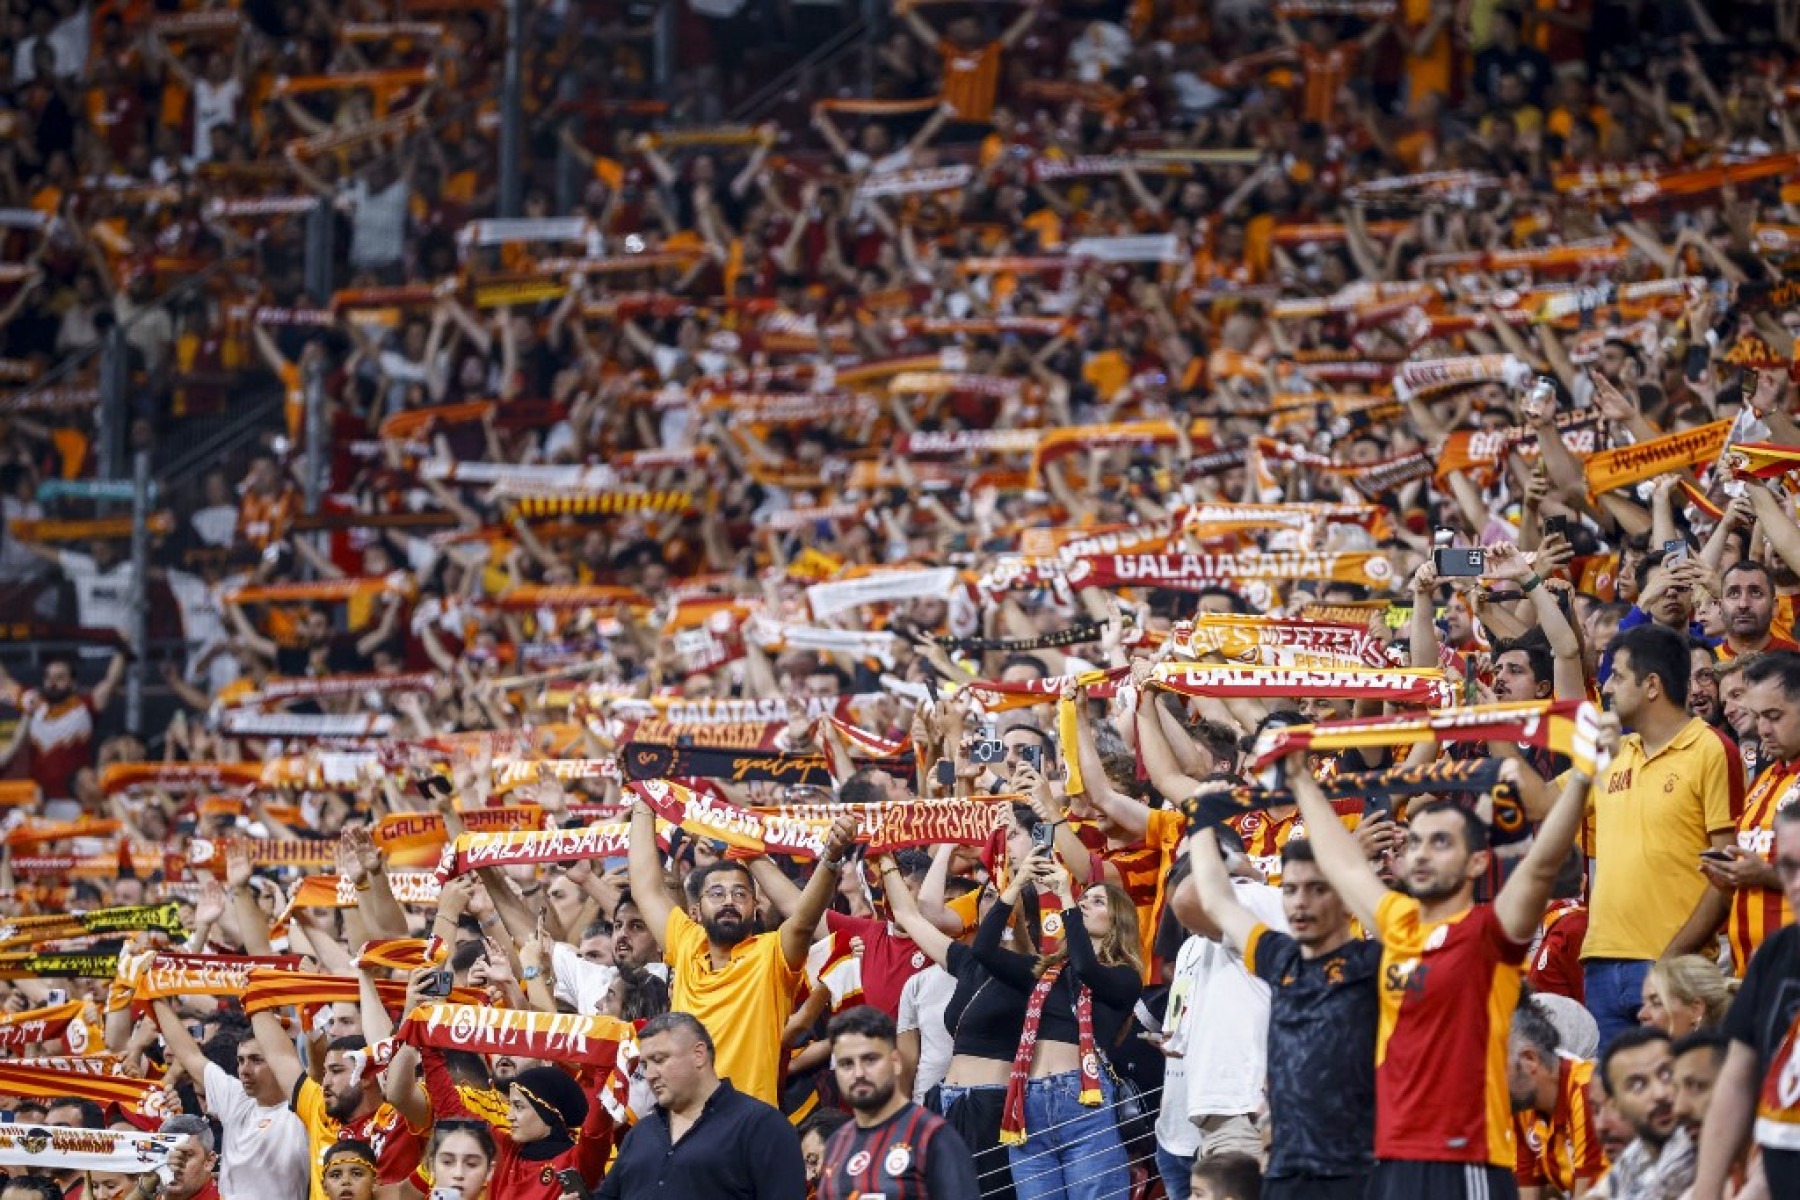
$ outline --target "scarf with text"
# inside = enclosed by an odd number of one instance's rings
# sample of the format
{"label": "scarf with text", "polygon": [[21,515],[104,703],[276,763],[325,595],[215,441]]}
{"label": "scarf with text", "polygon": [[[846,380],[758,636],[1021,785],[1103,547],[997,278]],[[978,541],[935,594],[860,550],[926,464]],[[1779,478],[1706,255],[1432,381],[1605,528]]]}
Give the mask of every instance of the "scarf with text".
{"label": "scarf with text", "polygon": [[157,930],[178,938],[187,936],[187,930],[182,926],[179,907],[175,902],[156,905],[124,906],[73,913],[14,918],[0,923],[0,951],[40,942],[83,935]]}
{"label": "scarf with text", "polygon": [[252,970],[296,971],[301,963],[299,955],[275,955],[267,956],[175,953],[150,951],[121,957],[114,986],[109,993],[107,1011],[118,1011],[135,1001],[142,1002],[191,995],[226,996],[241,994]]}
{"label": "scarf with text", "polygon": [[[360,1004],[360,981],[356,978],[260,969],[251,971],[242,998],[242,1006],[247,1016],[289,1006],[310,1010],[338,1003]],[[375,983],[382,1005],[391,1014],[399,1016],[406,997],[407,986],[404,982],[382,980]],[[481,989],[457,986],[452,991],[448,1001],[461,1005],[486,1006],[492,1002]]]}
{"label": "scarf with text", "polygon": [[[8,1123],[0,1125],[0,1166],[34,1168],[55,1171],[99,1171],[136,1175],[166,1164],[170,1155],[186,1140],[184,1136],[110,1130],[91,1130]],[[66,1093],[49,1091],[37,1094],[46,1099]]]}
{"label": "scarf with text", "polygon": [[1448,705],[1455,701],[1455,687],[1440,670],[1421,668],[1354,668],[1307,669],[1234,664],[1224,665],[1163,663],[1153,670],[1150,685],[1183,696],[1225,698],[1229,697],[1347,699],[1379,699],[1395,703]]}
{"label": "scarf with text", "polygon": [[[1376,771],[1338,774],[1320,781],[1320,788],[1341,816],[1357,815],[1372,807],[1394,812],[1394,798],[1453,793],[1490,793],[1501,787],[1501,759],[1483,758],[1467,760],[1443,760]],[[1218,781],[1205,783],[1179,806],[1191,832],[1219,826],[1242,814],[1297,804],[1293,791],[1286,788],[1264,788]]]}
{"label": "scarf with text", "polygon": [[947,843],[979,845],[1005,824],[1009,811],[1005,797],[945,800],[886,801],[860,805],[776,805],[745,809],[713,799],[670,780],[644,780],[628,786],[663,819],[696,837],[719,841],[743,851],[818,858],[832,820],[847,813],[858,818],[857,840],[873,855],[901,848]]}
{"label": "scarf with text", "polygon": [[1559,754],[1570,754],[1574,741],[1576,715],[1583,701],[1541,701],[1448,709],[1282,727],[1266,731],[1254,752],[1249,768],[1256,771],[1289,754],[1303,750],[1325,752],[1356,748],[1371,748],[1424,743],[1502,743],[1546,747]]}
{"label": "scarf with text", "polygon": [[[607,1072],[615,1063],[620,1042],[632,1034],[631,1023],[603,1015],[584,1016],[566,1013],[546,1013],[453,1003],[432,1003],[411,1011],[394,1034],[394,1041],[408,1045],[489,1055],[511,1055],[538,1059],[546,1062],[577,1063]],[[380,1051],[374,1061],[381,1062]]]}
{"label": "scarf with text", "polygon": [[1684,467],[1692,467],[1713,461],[1725,447],[1734,422],[1726,420],[1671,434],[1640,443],[1596,452],[1588,457],[1584,467],[1588,488],[1595,495],[1629,486]]}
{"label": "scarf with text", "polygon": [[0,1049],[17,1053],[32,1045],[61,1039],[71,1054],[82,1055],[90,1049],[98,1051],[104,1048],[104,1035],[96,1023],[90,1019],[90,1005],[84,1001],[73,1001],[61,1005],[0,1015]]}
{"label": "scarf with text", "polygon": [[1179,623],[1171,629],[1169,640],[1176,652],[1194,657],[1214,652],[1230,660],[1286,665],[1269,661],[1269,651],[1297,650],[1372,667],[1387,667],[1389,663],[1384,646],[1363,626],[1290,618],[1216,614],[1202,614],[1193,623]]}

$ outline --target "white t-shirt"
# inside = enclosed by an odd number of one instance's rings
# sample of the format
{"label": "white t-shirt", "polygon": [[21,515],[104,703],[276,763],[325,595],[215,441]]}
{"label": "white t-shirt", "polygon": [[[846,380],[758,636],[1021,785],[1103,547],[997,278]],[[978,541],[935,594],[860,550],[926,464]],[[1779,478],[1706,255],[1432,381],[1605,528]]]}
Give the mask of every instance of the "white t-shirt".
{"label": "white t-shirt", "polygon": [[945,1025],[944,1014],[956,988],[957,979],[941,966],[934,964],[908,980],[903,986],[899,1002],[897,1028],[901,1033],[916,1029],[920,1035],[920,1050],[912,1096],[914,1102],[923,1103],[926,1094],[946,1078],[953,1053],[953,1036]]}
{"label": "white t-shirt", "polygon": [[103,573],[91,556],[76,551],[60,550],[57,563],[76,590],[78,619],[82,625],[89,628],[117,630],[122,636],[130,636],[132,563],[125,558]]}
{"label": "white t-shirt", "polygon": [[225,504],[208,506],[197,510],[189,520],[195,532],[204,543],[210,546],[228,548],[233,544],[238,514],[237,506]]}
{"label": "white t-shirt", "polygon": [[[579,1015],[596,1015],[619,975],[617,967],[588,961],[571,945],[558,941],[551,944],[552,992],[557,1000],[573,1006]],[[668,982],[669,970],[665,964],[653,963],[646,967],[647,971]]]}
{"label": "white t-shirt", "polygon": [[210,1061],[204,1073],[205,1106],[219,1121],[223,1131],[218,1184],[220,1195],[237,1200],[272,1200],[303,1197],[310,1191],[309,1142],[304,1124],[285,1103],[263,1108],[248,1095],[240,1081]]}
{"label": "white t-shirt", "polygon": [[231,78],[216,86],[206,79],[198,78],[193,89],[194,131],[193,156],[198,163],[210,161],[213,153],[211,135],[214,128],[236,123],[238,103],[242,93],[242,86],[236,78]]}
{"label": "white t-shirt", "polygon": [[[1255,1114],[1265,1103],[1270,992],[1268,985],[1248,971],[1236,949],[1207,939],[1191,938],[1183,951],[1198,941],[1193,989],[1189,996],[1187,1019],[1182,1034],[1186,1068],[1187,1114],[1191,1121],[1212,1115]],[[1237,899],[1263,924],[1282,933],[1288,928],[1277,888],[1234,878]]]}

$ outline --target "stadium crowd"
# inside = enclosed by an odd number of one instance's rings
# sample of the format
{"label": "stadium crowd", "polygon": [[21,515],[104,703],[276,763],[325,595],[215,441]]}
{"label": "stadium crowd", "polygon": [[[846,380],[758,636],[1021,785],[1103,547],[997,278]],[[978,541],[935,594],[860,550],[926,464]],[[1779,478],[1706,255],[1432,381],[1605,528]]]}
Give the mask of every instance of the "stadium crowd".
{"label": "stadium crowd", "polygon": [[[1800,1196],[1800,695],[1797,362],[1800,327],[1800,3],[1690,0],[899,0],[884,13],[814,0],[559,0],[524,20],[523,216],[498,217],[505,11],[479,0],[200,4],[11,0],[0,35],[0,596],[0,773],[0,1200],[583,1200],[650,1196],[1291,1200],[1756,1200]],[[147,578],[135,577],[127,519],[82,499],[111,439],[161,453],[276,396],[253,442],[159,488]],[[128,427],[95,411],[122,370]],[[133,676],[155,701],[127,720]]]}

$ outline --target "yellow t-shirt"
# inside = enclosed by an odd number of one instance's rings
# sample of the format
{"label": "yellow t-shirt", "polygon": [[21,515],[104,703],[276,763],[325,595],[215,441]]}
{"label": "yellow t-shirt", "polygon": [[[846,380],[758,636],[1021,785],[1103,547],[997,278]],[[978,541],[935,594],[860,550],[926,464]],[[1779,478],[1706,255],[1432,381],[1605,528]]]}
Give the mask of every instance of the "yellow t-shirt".
{"label": "yellow t-shirt", "polygon": [[342,1137],[363,1140],[369,1144],[377,1156],[379,1181],[384,1184],[398,1183],[412,1173],[420,1161],[425,1134],[411,1130],[397,1109],[385,1102],[369,1117],[343,1125],[328,1115],[323,1088],[309,1077],[303,1076],[297,1081],[291,1101],[292,1109],[306,1130],[310,1160],[310,1200],[327,1200],[321,1180],[323,1154]]}
{"label": "yellow t-shirt", "polygon": [[782,1056],[781,1033],[794,1008],[795,991],[803,973],[786,962],[777,931],[751,937],[733,948],[725,970],[714,971],[705,929],[677,908],[670,913],[665,932],[666,959],[673,973],[671,1008],[697,1017],[713,1037],[716,1048],[715,1060],[718,1076],[730,1079],[737,1090],[772,1105],[778,1105]]}
{"label": "yellow t-shirt", "polygon": [[1744,789],[1738,758],[1721,735],[1696,717],[1659,753],[1648,757],[1639,734],[1626,735],[1606,772],[1592,784],[1587,802],[1592,832],[1585,837],[1587,855],[1596,861],[1588,930],[1582,952],[1583,959],[1656,960],[1693,913],[1708,885],[1698,869],[1700,854],[1710,847],[1710,834],[1735,830],[1734,812],[1741,807]]}

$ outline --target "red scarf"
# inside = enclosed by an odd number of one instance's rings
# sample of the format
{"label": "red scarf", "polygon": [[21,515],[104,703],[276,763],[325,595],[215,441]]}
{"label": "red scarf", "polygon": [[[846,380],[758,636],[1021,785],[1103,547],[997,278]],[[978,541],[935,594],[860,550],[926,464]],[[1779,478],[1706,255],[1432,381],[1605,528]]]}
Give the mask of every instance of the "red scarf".
{"label": "red scarf", "polygon": [[[1028,999],[1020,1046],[1011,1067],[1003,1109],[1000,1138],[1003,1145],[1021,1145],[1029,1138],[1025,1125],[1025,1097],[1045,1000],[1067,963],[1059,963],[1042,973]],[[1094,1044],[1091,991],[1083,984],[1074,988],[1081,1079],[1080,1104],[1098,1107],[1103,1099],[1099,1070],[1099,1059]],[[1061,900],[1053,895],[1039,893],[1043,954],[1054,954],[1060,946],[1063,917]]]}

